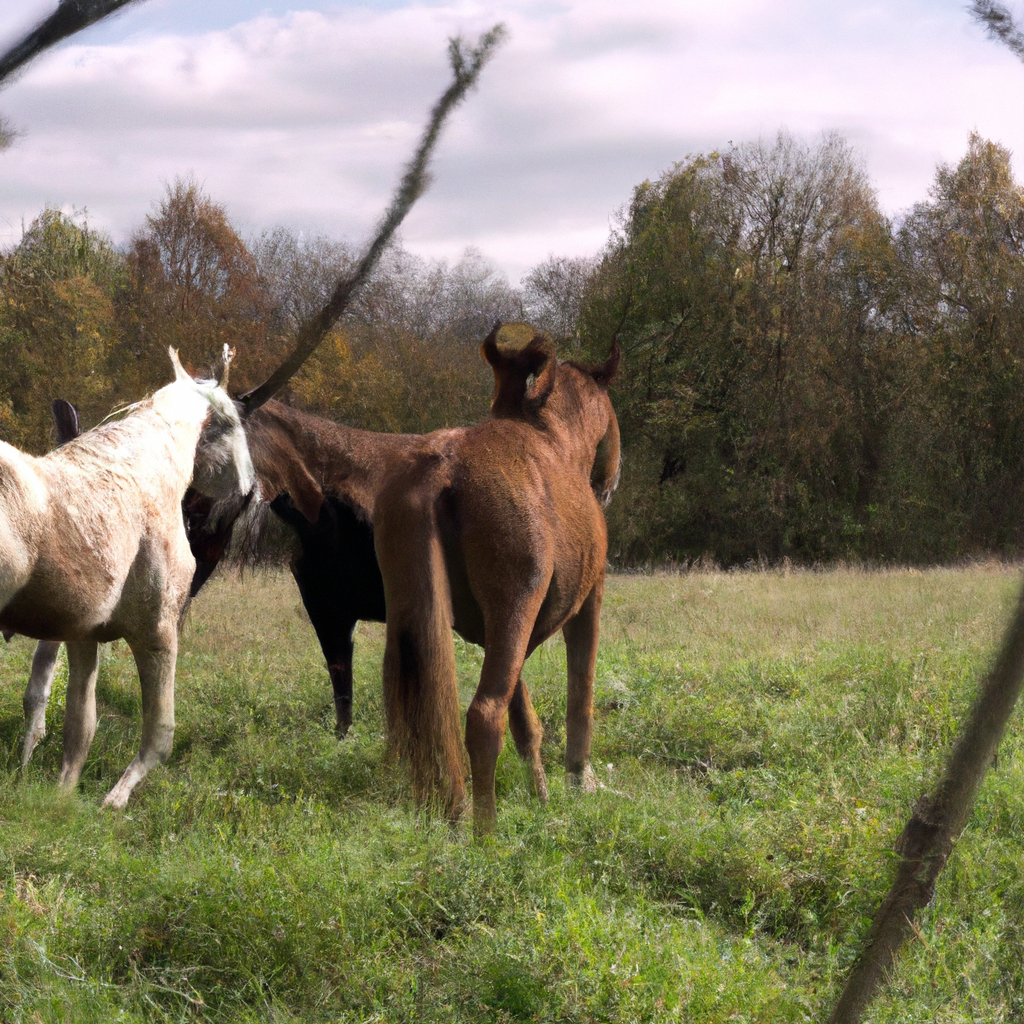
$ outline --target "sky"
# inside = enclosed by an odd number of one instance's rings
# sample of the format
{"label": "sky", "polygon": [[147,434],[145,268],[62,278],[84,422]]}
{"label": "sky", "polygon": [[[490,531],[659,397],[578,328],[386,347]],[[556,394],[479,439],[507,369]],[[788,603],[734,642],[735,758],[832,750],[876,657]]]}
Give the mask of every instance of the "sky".
{"label": "sky", "polygon": [[[20,133],[13,147],[0,153],[0,245],[11,245],[46,204],[86,213],[89,223],[125,243],[177,176],[193,175],[245,237],[279,226],[356,242],[370,235],[415,145],[430,107],[447,83],[446,39],[459,33],[471,39],[499,21],[510,35],[446,130],[433,163],[433,183],[401,229],[404,246],[419,255],[454,261],[472,247],[517,283],[525,272],[551,255],[580,256],[598,253],[637,183],[656,177],[687,156],[788,131],[814,145],[829,130],[842,133],[862,159],[884,210],[894,216],[926,197],[937,166],[961,158],[972,130],[1024,153],[1024,65],[971,20],[964,0],[846,0],[841,4],[802,0],[451,0],[347,2],[343,0],[144,0],[45,53],[0,91],[0,114]],[[0,6],[0,44],[5,48],[52,9],[55,0],[5,0]],[[1024,21],[1024,1],[1010,0],[1011,11]]]}

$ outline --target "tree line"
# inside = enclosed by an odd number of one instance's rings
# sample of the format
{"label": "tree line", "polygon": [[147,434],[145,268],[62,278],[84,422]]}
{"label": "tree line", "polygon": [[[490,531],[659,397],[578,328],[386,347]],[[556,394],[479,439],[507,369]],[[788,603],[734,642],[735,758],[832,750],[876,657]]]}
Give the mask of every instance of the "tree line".
{"label": "tree line", "polygon": [[[289,400],[319,414],[374,430],[418,432],[481,419],[487,413],[492,380],[476,349],[494,320],[527,320],[552,334],[564,355],[603,361],[614,335],[625,353],[613,395],[624,435],[623,479],[608,512],[612,555],[621,565],[712,557],[723,565],[783,559],[930,562],[986,552],[1015,556],[1024,543],[1024,193],[1013,177],[1008,150],[973,134],[959,164],[940,167],[926,199],[895,219],[884,215],[861,162],[840,135],[810,145],[781,132],[776,138],[689,157],[656,179],[637,185],[603,251],[593,259],[548,258],[515,285],[471,251],[455,264],[419,259],[395,245],[357,302],[292,385]],[[218,205],[192,179],[175,181],[131,240],[119,248],[83,218],[47,208],[0,258],[0,437],[31,452],[50,447],[49,400],[58,396],[76,402],[87,425],[166,382],[168,344],[200,373],[225,341],[239,350],[232,383],[240,389],[259,381],[289,348],[296,329],[354,259],[348,244],[279,229],[244,240]]]}
{"label": "tree line", "polygon": [[883,215],[860,161],[842,138],[832,135],[813,148],[781,133],[776,139],[689,158],[655,181],[641,184],[587,284],[576,326],[580,346],[596,354],[617,329],[625,354],[616,400],[627,444],[621,501],[609,508],[615,551],[626,562],[712,555],[724,565],[788,557],[805,562],[846,558],[906,562],[947,560],[983,552],[1016,555],[1024,539],[1024,193],[1013,177],[1008,150],[973,134],[959,164],[939,168],[927,197],[895,221]]}

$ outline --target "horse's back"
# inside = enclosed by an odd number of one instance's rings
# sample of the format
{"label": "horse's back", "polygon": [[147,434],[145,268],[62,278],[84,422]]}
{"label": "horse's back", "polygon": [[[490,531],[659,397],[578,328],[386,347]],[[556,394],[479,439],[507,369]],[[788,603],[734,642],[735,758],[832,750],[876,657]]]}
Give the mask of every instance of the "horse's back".
{"label": "horse's back", "polygon": [[[136,620],[147,619],[141,630],[151,627],[147,617],[160,606],[149,598],[155,583],[171,582],[180,590],[180,578],[189,578],[193,568],[175,495],[159,483],[148,486],[148,476],[127,460],[102,464],[93,459],[87,444],[74,441],[38,460],[8,448],[0,453],[0,473],[10,465],[18,467],[26,480],[31,480],[32,513],[15,520],[1,516],[0,535],[3,568],[15,563],[7,551],[14,550],[21,556],[11,585],[0,594],[0,625],[6,631],[48,640],[107,640],[133,633]],[[12,450],[20,459],[9,458]]]}
{"label": "horse's back", "polygon": [[551,443],[528,424],[496,420],[463,432],[448,477],[448,485],[439,492],[437,514],[445,546],[457,622],[465,619],[470,626],[514,611],[516,605],[544,593],[531,644],[540,643],[576,612],[604,571],[607,543],[603,516],[588,481],[566,471]]}

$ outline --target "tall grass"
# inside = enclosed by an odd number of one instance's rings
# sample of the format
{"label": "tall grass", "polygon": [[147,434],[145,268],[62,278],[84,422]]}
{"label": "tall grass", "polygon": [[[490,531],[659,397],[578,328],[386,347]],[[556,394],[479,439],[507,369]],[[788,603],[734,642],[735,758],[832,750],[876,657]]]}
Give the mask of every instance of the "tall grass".
{"label": "tall grass", "polygon": [[[498,834],[485,842],[421,817],[411,805],[402,769],[385,762],[379,680],[383,630],[363,624],[357,639],[355,726],[345,742],[333,740],[333,706],[319,650],[290,578],[218,579],[198,600],[185,627],[178,673],[178,728],[172,760],[140,788],[124,813],[104,812],[98,803],[135,752],[139,723],[139,686],[125,645],[114,644],[100,673],[100,727],[77,794],[59,795],[61,700],[54,699],[50,735],[19,777],[20,699],[33,644],[19,638],[0,653],[0,1021],[798,1021],[818,1019],[833,996],[891,874],[893,840],[936,771],[1008,613],[1018,574],[993,564],[958,570],[612,577],[608,585],[596,691],[595,766],[603,788],[591,798],[563,788],[564,650],[552,640],[535,654],[524,673],[545,726],[551,802],[535,805],[510,742],[498,765]],[[1016,723],[913,943],[871,1014],[872,1021],[1001,1021],[1024,1016],[1024,878],[1024,759]],[[468,701],[480,669],[479,650],[457,641],[460,687]]]}

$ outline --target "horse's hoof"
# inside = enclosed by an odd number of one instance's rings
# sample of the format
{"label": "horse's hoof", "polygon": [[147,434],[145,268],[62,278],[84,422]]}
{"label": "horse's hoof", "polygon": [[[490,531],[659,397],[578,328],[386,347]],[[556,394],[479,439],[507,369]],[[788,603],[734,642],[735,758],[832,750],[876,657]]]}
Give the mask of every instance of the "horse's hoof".
{"label": "horse's hoof", "polygon": [[588,794],[596,793],[598,786],[597,778],[591,766],[588,763],[581,772],[568,774],[568,780],[571,789],[581,793]]}
{"label": "horse's hoof", "polygon": [[545,774],[543,769],[535,769],[532,775],[532,788],[537,799],[542,803],[547,804],[549,797],[548,788]]}
{"label": "horse's hoof", "polygon": [[474,806],[473,813],[473,829],[475,838],[479,839],[488,836],[496,830],[496,811],[492,808],[483,808]]}

